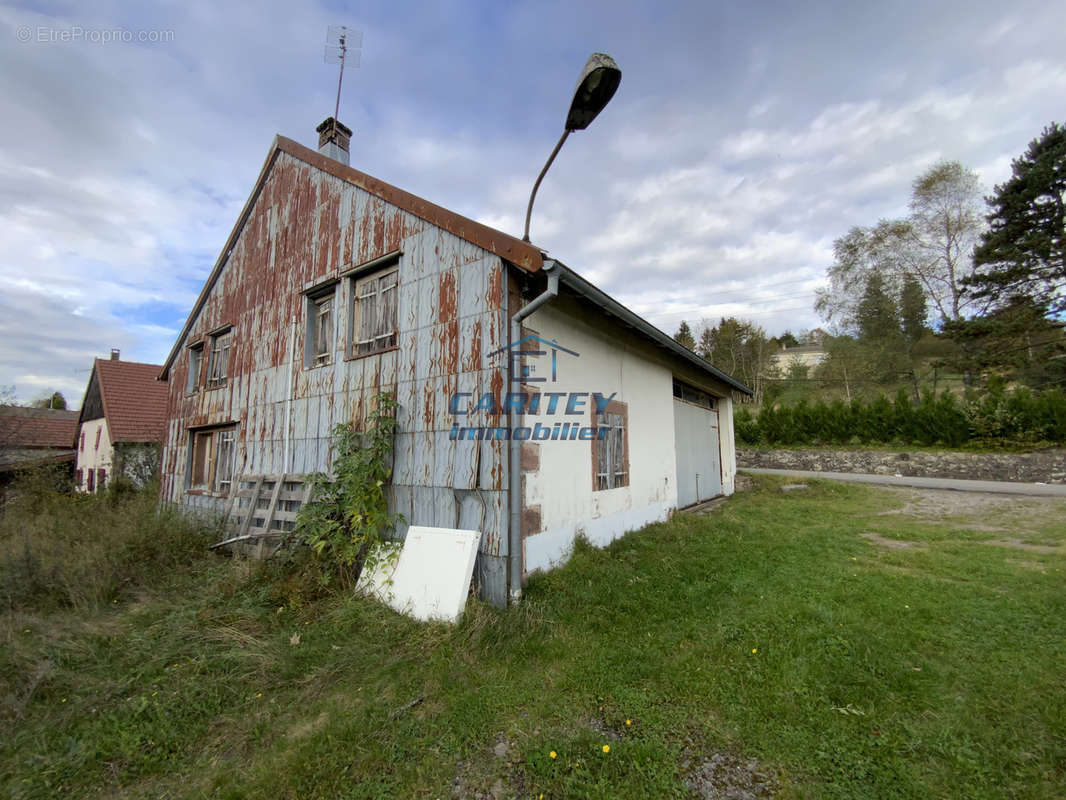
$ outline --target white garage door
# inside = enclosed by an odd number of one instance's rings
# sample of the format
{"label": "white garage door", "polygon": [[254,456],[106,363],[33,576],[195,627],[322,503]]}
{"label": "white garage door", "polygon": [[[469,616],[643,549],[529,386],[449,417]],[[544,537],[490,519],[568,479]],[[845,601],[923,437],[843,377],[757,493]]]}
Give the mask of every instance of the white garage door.
{"label": "white garage door", "polygon": [[678,492],[678,506],[683,507],[721,495],[722,488],[718,418],[717,411],[674,398],[674,418]]}

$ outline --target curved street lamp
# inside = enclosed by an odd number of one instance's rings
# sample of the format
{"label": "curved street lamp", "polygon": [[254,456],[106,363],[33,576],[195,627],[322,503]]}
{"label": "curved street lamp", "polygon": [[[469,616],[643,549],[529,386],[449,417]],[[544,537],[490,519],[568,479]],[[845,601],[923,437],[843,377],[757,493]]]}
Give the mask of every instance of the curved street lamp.
{"label": "curved street lamp", "polygon": [[585,130],[612,98],[620,83],[621,72],[614,60],[608,55],[601,53],[593,53],[584,66],[566,119],[565,129],[536,180],[531,193],[527,209],[523,241],[530,242],[529,231],[532,208],[537,191],[541,182],[567,138],[573,130]]}

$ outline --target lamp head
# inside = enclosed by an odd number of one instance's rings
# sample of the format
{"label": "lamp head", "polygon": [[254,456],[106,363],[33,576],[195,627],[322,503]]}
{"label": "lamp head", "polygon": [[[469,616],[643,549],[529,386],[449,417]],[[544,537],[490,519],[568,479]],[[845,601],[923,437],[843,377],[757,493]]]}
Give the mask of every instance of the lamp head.
{"label": "lamp head", "polygon": [[594,53],[589,58],[582,71],[566,121],[566,131],[585,130],[612,98],[620,82],[621,72],[614,60],[608,55],[601,53]]}

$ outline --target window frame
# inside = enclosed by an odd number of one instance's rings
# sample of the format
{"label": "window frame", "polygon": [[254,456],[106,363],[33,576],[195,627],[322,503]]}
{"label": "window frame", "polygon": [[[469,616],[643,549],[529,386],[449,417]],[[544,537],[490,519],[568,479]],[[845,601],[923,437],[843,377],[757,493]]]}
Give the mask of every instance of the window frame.
{"label": "window frame", "polygon": [[[382,353],[399,348],[399,253],[388,258],[372,262],[374,269],[361,269],[346,276],[348,284],[346,359],[357,359]],[[371,295],[363,293],[362,289],[372,283],[378,283],[390,277],[394,278],[392,285],[376,289],[375,294],[375,316],[386,291],[394,292],[391,307],[386,308],[392,317],[392,331],[363,340],[359,338],[365,311],[362,300]],[[374,342],[370,349],[360,351],[360,347],[367,342]],[[377,345],[378,339],[385,340]]]}
{"label": "window frame", "polygon": [[[308,369],[329,365],[333,363],[337,344],[339,294],[338,290],[339,282],[336,278],[324,284],[320,284],[305,291],[305,329],[303,366]],[[322,316],[321,307],[327,302],[331,304],[329,324],[331,328],[325,350],[318,353],[318,340],[321,327]]]}
{"label": "window frame", "polygon": [[[630,486],[631,477],[628,438],[629,421],[628,416],[628,403],[616,400],[611,400],[602,414],[592,413],[593,438],[591,442],[592,492],[607,491]],[[600,463],[604,449],[611,468],[601,472]],[[616,453],[620,449],[622,470],[617,470],[618,463]],[[605,428],[611,431],[601,440],[600,431]],[[601,486],[601,477],[605,477],[605,485]]]}
{"label": "window frame", "polygon": [[188,372],[186,384],[186,393],[191,394],[195,393],[203,386],[203,381],[205,346],[205,341],[202,339],[186,347],[189,353]]}
{"label": "window frame", "polygon": [[[221,388],[227,385],[232,357],[233,326],[226,326],[211,333],[207,338],[207,372],[204,384],[205,389],[214,389]],[[223,364],[221,375],[216,375],[216,360],[221,353]]]}
{"label": "window frame", "polygon": [[719,398],[712,394],[675,377],[672,382],[672,392],[674,399],[709,410],[717,411]]}
{"label": "window frame", "polygon": [[[186,477],[186,490],[192,493],[225,496],[231,494],[236,474],[237,434],[238,427],[236,423],[189,430],[188,453],[188,467]],[[228,450],[226,456],[221,455],[223,444]]]}

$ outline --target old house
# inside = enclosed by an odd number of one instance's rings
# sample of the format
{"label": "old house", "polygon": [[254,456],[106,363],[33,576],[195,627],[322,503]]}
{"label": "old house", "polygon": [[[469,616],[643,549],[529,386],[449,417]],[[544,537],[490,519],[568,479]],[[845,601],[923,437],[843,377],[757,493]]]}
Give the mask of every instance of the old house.
{"label": "old house", "polygon": [[77,423],[77,412],[73,411],[0,405],[0,501],[18,470],[41,466],[56,465],[65,470],[70,470],[75,459],[74,440]]}
{"label": "old house", "polygon": [[670,514],[676,508],[734,490],[733,397],[751,392],[534,246],[403,191],[348,166],[349,131],[331,118],[321,125],[318,152],[279,135],[271,146],[258,180],[160,374],[170,386],[161,486],[162,499],[200,510],[225,511],[242,476],[275,475],[278,492],[299,476],[329,467],[330,431],[338,422],[360,422],[378,393],[394,392],[399,404],[391,503],[409,524],[470,528],[483,531],[475,575],[483,596],[500,605],[519,593],[524,575],[560,562],[579,533],[600,544]]}
{"label": "old house", "polygon": [[168,393],[166,384],[157,379],[162,366],[119,360],[119,351],[113,350],[109,359],[95,359],[78,418],[75,479],[79,491],[90,492],[102,489],[118,475],[123,475],[135,485],[143,485],[157,474],[165,424]]}

